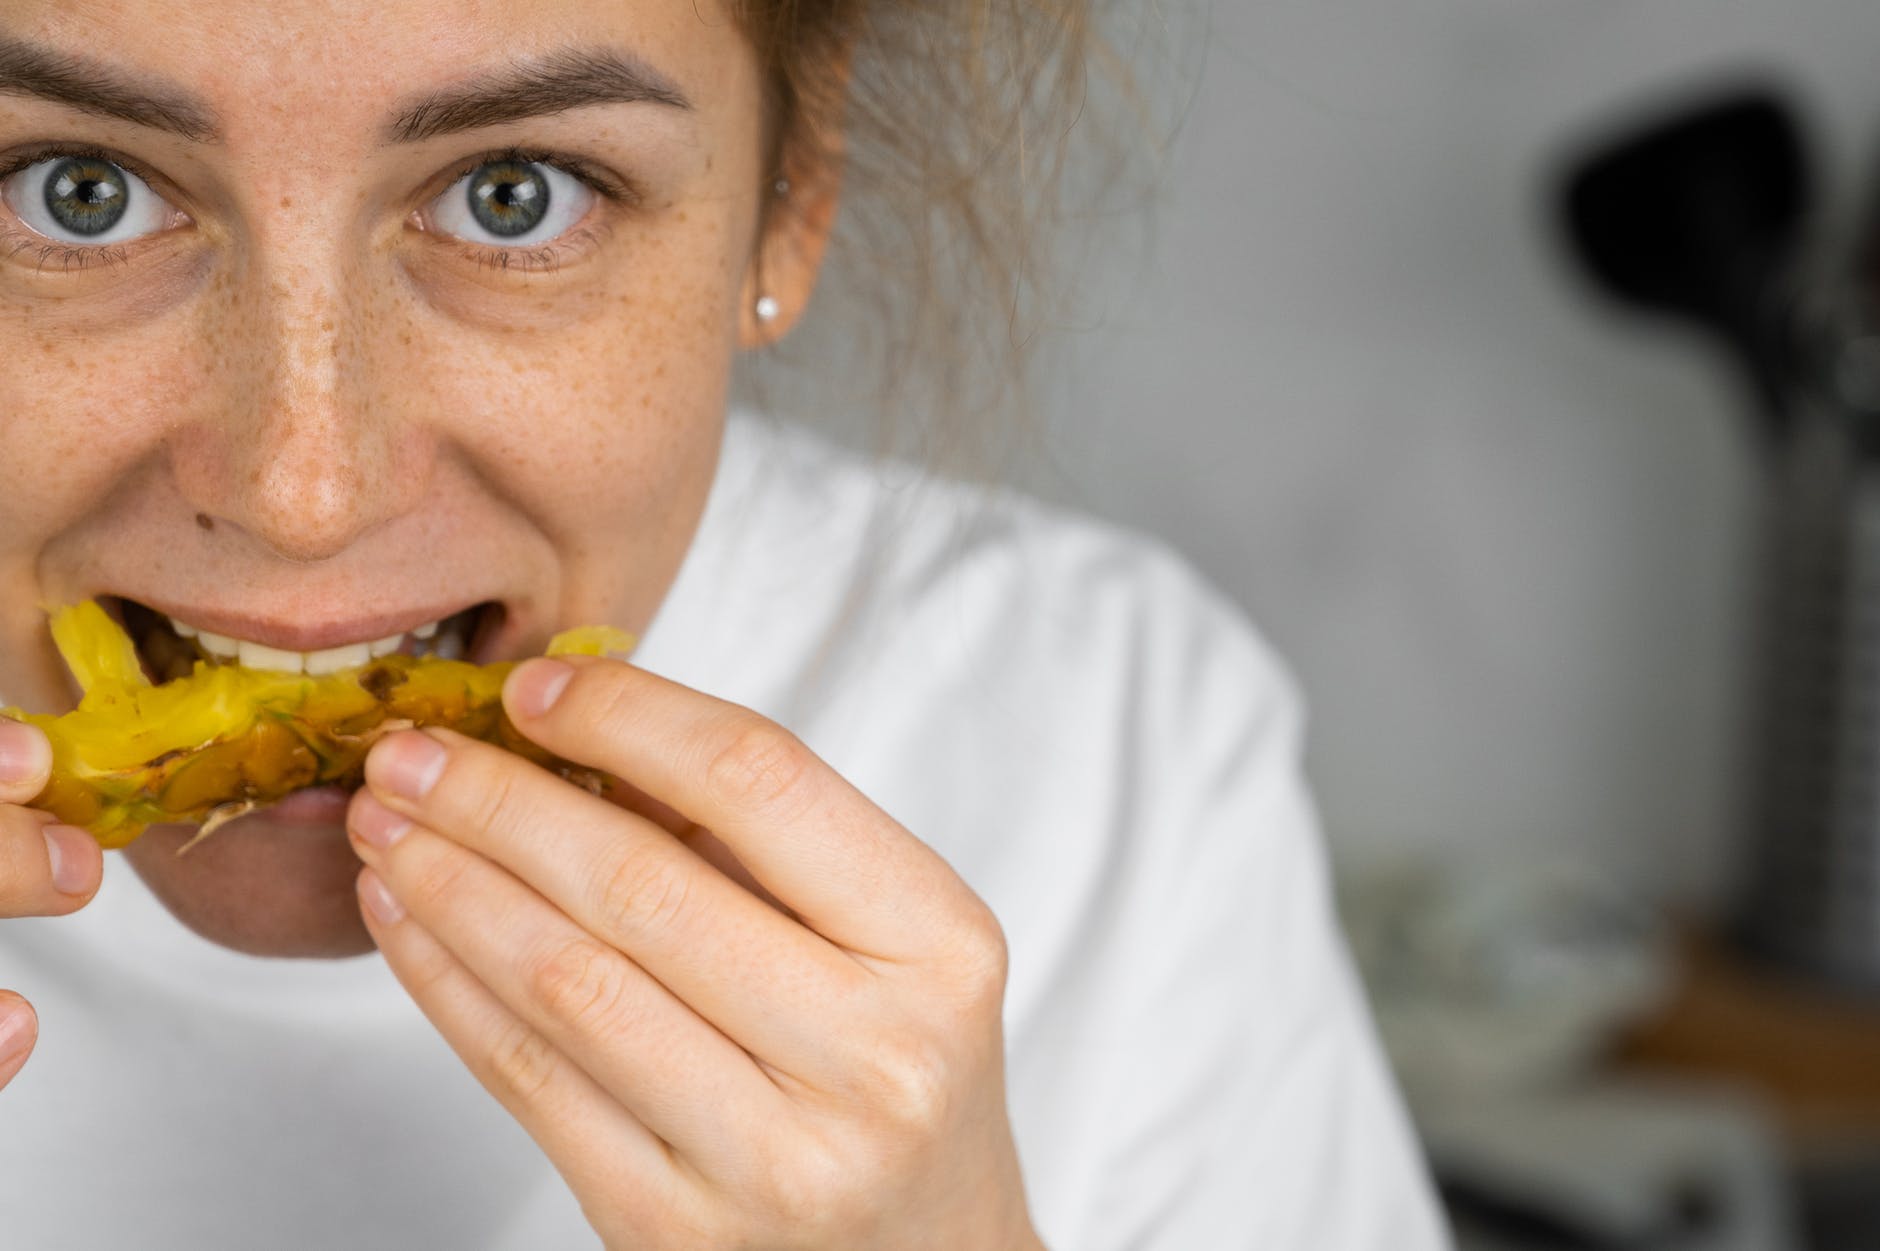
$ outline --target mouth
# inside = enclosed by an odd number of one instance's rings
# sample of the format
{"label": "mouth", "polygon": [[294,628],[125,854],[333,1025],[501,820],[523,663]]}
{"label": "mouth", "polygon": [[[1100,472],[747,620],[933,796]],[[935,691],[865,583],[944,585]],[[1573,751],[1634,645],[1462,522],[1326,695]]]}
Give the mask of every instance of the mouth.
{"label": "mouth", "polygon": [[122,596],[98,596],[100,603],[125,629],[133,641],[147,677],[157,684],[188,676],[198,663],[214,666],[236,665],[250,669],[321,676],[363,666],[375,659],[392,654],[484,663],[508,614],[500,601],[485,601],[447,611],[428,610],[382,613],[366,620],[315,625],[273,622],[175,606],[161,608]]}
{"label": "mouth", "polygon": [[[271,808],[271,823],[331,825],[365,772],[366,759],[381,738],[409,727],[441,726],[505,749],[597,795],[610,781],[592,768],[558,756],[515,730],[503,715],[502,688],[514,664],[497,655],[528,644],[502,600],[479,601],[435,615],[411,610],[352,620],[309,620],[326,601],[307,595],[294,619],[243,617],[201,610],[189,615],[144,601],[96,595],[55,612],[50,632],[81,697],[74,712],[21,714],[51,738],[60,767],[42,805],[67,824],[83,825],[107,848],[128,845],[150,828],[199,825],[182,851],[230,823]],[[560,631],[546,642],[547,655],[595,655],[632,650],[633,637],[603,624]]]}

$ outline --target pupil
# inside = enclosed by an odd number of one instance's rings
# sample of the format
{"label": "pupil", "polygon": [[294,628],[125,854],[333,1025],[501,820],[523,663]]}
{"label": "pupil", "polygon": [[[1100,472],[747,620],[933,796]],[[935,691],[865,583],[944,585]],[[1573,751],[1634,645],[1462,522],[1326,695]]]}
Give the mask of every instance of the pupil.
{"label": "pupil", "polygon": [[483,167],[469,182],[468,196],[472,214],[481,225],[493,234],[507,238],[523,235],[534,229],[545,218],[549,205],[549,185],[535,165],[512,162],[500,162]]}
{"label": "pupil", "polygon": [[44,198],[48,210],[59,225],[78,235],[98,235],[107,232],[121,220],[128,208],[129,187],[123,171],[110,163],[83,158],[67,158],[54,166],[46,180]]}

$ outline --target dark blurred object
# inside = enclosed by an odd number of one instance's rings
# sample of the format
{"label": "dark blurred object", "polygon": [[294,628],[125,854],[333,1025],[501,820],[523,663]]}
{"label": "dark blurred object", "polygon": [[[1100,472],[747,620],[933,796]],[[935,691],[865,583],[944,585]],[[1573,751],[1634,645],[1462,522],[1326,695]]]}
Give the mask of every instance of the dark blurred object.
{"label": "dark blurred object", "polygon": [[1697,930],[1687,930],[1680,946],[1673,991],[1656,1012],[1637,1022],[1617,1052],[1621,1070],[1735,1083],[1756,1091],[1784,1130],[1808,1246],[1815,1251],[1877,1251],[1880,1239],[1880,1003],[1864,1002],[1779,976]]}
{"label": "dark blurred object", "polygon": [[1787,106],[1773,94],[1758,90],[1727,96],[1625,137],[1598,152],[1571,174],[1564,197],[1567,229],[1582,261],[1613,294],[1631,303],[1686,319],[1716,333],[1747,372],[1762,409],[1778,422],[1785,414],[1790,373],[1782,292],[1795,259],[1811,194],[1799,130]]}
{"label": "dark blurred object", "polygon": [[1716,96],[1612,139],[1574,164],[1563,189],[1566,228],[1577,257],[1611,294],[1654,313],[1675,315],[1716,335],[1743,369],[1768,437],[1767,559],[1751,837],[1735,929],[1744,946],[1783,967],[1864,991],[1880,991],[1880,315],[1880,215],[1870,216],[1851,255],[1830,266],[1805,270],[1811,195],[1800,125],[1778,92],[1757,88]]}

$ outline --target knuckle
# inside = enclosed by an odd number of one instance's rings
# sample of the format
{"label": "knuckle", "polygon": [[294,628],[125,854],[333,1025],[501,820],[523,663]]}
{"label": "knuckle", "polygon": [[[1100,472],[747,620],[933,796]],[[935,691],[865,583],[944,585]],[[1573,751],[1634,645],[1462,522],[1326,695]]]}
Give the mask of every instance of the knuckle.
{"label": "knuckle", "polygon": [[419,872],[409,886],[399,886],[398,893],[412,912],[422,916],[435,916],[445,909],[453,898],[461,893],[464,876],[471,865],[468,856],[452,851],[436,857]]}
{"label": "knuckle", "polygon": [[1009,972],[1010,952],[1003,928],[989,909],[981,909],[973,920],[961,927],[955,939],[954,965],[970,1001],[977,1003],[1002,1002]]}
{"label": "knuckle", "polygon": [[769,1226],[804,1232],[827,1228],[852,1227],[845,1210],[853,1205],[855,1191],[873,1189],[861,1163],[820,1135],[806,1135],[792,1142],[787,1152],[766,1154],[761,1176],[751,1190],[760,1197]]}
{"label": "knuckle", "polygon": [[27,804],[40,795],[50,780],[53,752],[44,732],[31,724],[0,716],[0,737],[12,744],[15,760],[22,754],[31,762],[25,775],[0,778],[0,803]]}
{"label": "knuckle", "polygon": [[37,798],[47,789],[48,773],[42,772],[27,779],[0,780],[0,804],[27,805]]}
{"label": "knuckle", "polygon": [[440,946],[418,957],[400,976],[414,999],[422,1004],[434,1002],[450,989],[450,984],[458,974],[458,966],[453,958]]}
{"label": "knuckle", "polygon": [[50,865],[42,831],[43,824],[28,811],[19,807],[0,806],[0,916],[54,915],[72,911],[84,901],[61,895],[53,887],[49,877]]}
{"label": "knuckle", "polygon": [[650,842],[617,850],[612,863],[600,878],[598,904],[607,923],[638,934],[661,934],[680,930],[691,909],[692,878],[687,866],[665,848]]}
{"label": "knuckle", "polygon": [[727,806],[746,809],[771,809],[787,804],[792,796],[802,793],[811,771],[812,759],[808,750],[795,736],[777,724],[755,714],[740,714],[725,736],[724,743],[713,752],[704,776],[712,798]]}
{"label": "knuckle", "polygon": [[628,999],[624,966],[616,954],[588,938],[574,938],[552,948],[535,960],[524,975],[530,996],[548,1019],[567,1023],[578,1032],[617,1028]]}
{"label": "knuckle", "polygon": [[451,768],[461,770],[459,785],[466,794],[467,814],[473,828],[503,834],[514,833],[523,817],[522,800],[514,770],[509,761],[453,758]]}
{"label": "knuckle", "polygon": [[580,665],[568,689],[551,714],[566,709],[572,713],[568,724],[581,726],[584,732],[601,739],[615,738],[631,723],[635,710],[635,699],[631,689],[631,668],[619,662]]}
{"label": "knuckle", "polygon": [[525,1024],[518,1023],[509,1027],[491,1049],[489,1062],[492,1080],[505,1100],[527,1104],[537,1101],[554,1081],[562,1062],[559,1053],[543,1035]]}
{"label": "knuckle", "polygon": [[945,1049],[923,1031],[910,1031],[878,1040],[866,1069],[867,1099],[877,1114],[902,1134],[924,1139],[944,1127],[953,1105],[952,1063]]}

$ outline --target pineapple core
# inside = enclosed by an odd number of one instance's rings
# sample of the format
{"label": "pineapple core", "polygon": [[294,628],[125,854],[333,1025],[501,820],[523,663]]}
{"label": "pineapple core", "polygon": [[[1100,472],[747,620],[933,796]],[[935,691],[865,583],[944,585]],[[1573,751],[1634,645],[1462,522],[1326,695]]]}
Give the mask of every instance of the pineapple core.
{"label": "pineapple core", "polygon": [[[57,717],[4,709],[0,714],[41,727],[52,743],[52,779],[31,805],[91,832],[106,848],[123,847],[155,823],[201,823],[203,838],[222,822],[311,786],[361,784],[366,751],[377,738],[399,728],[440,725],[511,750],[598,794],[607,784],[606,776],[552,756],[520,735],[501,710],[500,692],[513,662],[480,666],[460,661],[390,655],[346,671],[319,677],[198,663],[190,675],[154,686],[146,677],[131,637],[96,601],[55,612],[51,624],[53,639],[84,693],[76,710]],[[612,627],[584,627],[555,636],[548,655],[628,653],[635,639]]]}

